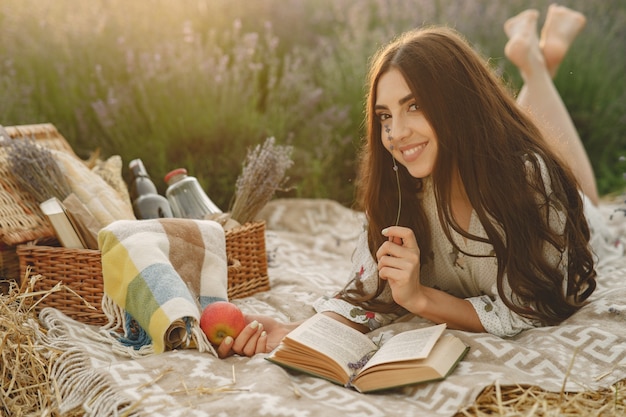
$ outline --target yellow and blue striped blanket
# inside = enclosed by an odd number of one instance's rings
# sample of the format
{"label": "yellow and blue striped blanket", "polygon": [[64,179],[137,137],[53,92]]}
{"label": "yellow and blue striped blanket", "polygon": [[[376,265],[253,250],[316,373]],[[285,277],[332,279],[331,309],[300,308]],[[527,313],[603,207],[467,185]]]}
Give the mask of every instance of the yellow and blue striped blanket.
{"label": "yellow and blue striped blanket", "polygon": [[144,220],[120,220],[110,224],[99,232],[98,241],[102,256],[102,268],[104,283],[104,294],[103,309],[113,325],[124,328],[124,336],[120,337],[120,341],[137,349],[148,346],[153,348],[148,350],[158,353],[177,348],[195,347],[202,351],[214,352],[198,325],[202,309],[212,301],[227,300],[227,265],[224,230],[219,223],[209,220],[198,220],[169,218]]}

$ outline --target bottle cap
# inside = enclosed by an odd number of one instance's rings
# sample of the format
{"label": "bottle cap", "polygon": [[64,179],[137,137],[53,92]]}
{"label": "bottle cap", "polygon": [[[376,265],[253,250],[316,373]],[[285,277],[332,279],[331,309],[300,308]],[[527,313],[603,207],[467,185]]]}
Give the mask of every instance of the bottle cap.
{"label": "bottle cap", "polygon": [[135,177],[140,176],[148,176],[147,172],[143,163],[141,159],[137,158],[130,161],[129,166],[129,168],[132,173]]}
{"label": "bottle cap", "polygon": [[185,175],[187,174],[187,170],[184,168],[178,168],[176,169],[175,169],[166,174],[164,178],[165,182],[169,184],[170,180],[174,177],[178,175]]}

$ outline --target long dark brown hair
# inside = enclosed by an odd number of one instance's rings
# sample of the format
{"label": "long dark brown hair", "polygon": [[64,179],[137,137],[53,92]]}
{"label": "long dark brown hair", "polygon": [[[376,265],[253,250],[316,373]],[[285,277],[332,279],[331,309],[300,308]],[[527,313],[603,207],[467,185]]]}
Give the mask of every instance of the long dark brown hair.
{"label": "long dark brown hair", "polygon": [[[577,184],[572,173],[547,146],[538,128],[518,106],[509,91],[481,56],[473,50],[465,39],[451,28],[430,27],[406,33],[379,51],[371,63],[367,104],[367,137],[361,153],[358,183],[358,206],[367,213],[369,247],[373,257],[384,240],[380,230],[395,223],[398,207],[398,189],[390,155],[381,142],[381,124],[374,111],[377,85],[382,74],[393,68],[401,72],[437,137],[439,150],[432,174],[434,192],[443,229],[454,245],[448,226],[467,238],[492,244],[497,260],[497,283],[499,294],[509,308],[521,315],[549,324],[559,323],[580,308],[596,287],[593,257],[588,245],[590,234]],[[399,166],[402,202],[399,224],[414,230],[422,256],[422,264],[431,250],[431,232],[418,196],[423,180],[412,177],[404,166]],[[451,190],[455,175],[460,177],[470,202],[486,232],[487,239],[469,234],[458,225],[451,212]],[[374,311],[388,312],[397,309],[398,305],[381,303],[374,299],[385,289],[386,281],[379,279],[378,290],[372,294],[365,293],[360,285],[348,285],[339,295],[345,299]],[[565,218],[565,232],[559,233],[550,227],[548,205],[563,211]],[[552,247],[562,255],[568,255],[567,275],[554,264],[546,260],[546,247]],[[541,175],[540,159],[545,162],[552,192],[547,191]],[[514,297],[507,297],[503,289],[505,272]]]}

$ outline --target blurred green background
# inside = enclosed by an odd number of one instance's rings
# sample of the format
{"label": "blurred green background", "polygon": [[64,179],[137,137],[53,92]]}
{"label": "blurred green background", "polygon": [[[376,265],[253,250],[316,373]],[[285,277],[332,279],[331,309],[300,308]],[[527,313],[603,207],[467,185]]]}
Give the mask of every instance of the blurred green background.
{"label": "blurred green background", "polygon": [[[67,0],[1,0],[0,7],[0,123],[6,126],[49,122],[53,123],[83,159],[99,148],[103,157],[121,155],[126,166],[131,159],[141,158],[161,192],[166,188],[163,177],[170,170],[181,166],[197,177],[211,198],[224,209],[228,209],[247,150],[274,135],[278,144],[294,145],[294,165],[288,172],[291,188],[278,197],[332,198],[346,205],[353,203],[356,153],[363,135],[365,75],[369,57],[377,48],[402,31],[425,24],[445,24],[457,28],[486,56],[513,88],[519,88],[520,78],[503,54],[506,37],[501,26],[507,18],[531,6],[540,10],[542,24],[549,1],[437,0]],[[602,195],[623,189],[626,151],[626,0],[574,0],[560,3],[584,12],[589,23],[572,47],[555,81],[590,154]]]}

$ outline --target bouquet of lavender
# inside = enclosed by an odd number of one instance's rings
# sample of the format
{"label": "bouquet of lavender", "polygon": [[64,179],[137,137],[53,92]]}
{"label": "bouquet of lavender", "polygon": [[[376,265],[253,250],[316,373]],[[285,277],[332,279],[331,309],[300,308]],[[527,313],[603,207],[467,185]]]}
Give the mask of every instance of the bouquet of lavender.
{"label": "bouquet of lavender", "polygon": [[231,218],[242,224],[253,220],[258,213],[270,200],[278,189],[282,188],[287,179],[285,175],[287,169],[293,165],[291,155],[293,148],[288,146],[275,145],[275,137],[268,137],[262,146],[258,144],[253,150],[248,152],[242,171],[236,182],[236,188],[231,211]]}
{"label": "bouquet of lavender", "polygon": [[64,200],[70,193],[71,189],[64,175],[60,169],[50,150],[38,145],[33,139],[26,139],[22,140],[1,140],[0,146],[6,146],[8,150],[10,169],[16,181],[23,190],[31,194],[38,202],[42,202],[51,197],[56,197],[60,200]]}

